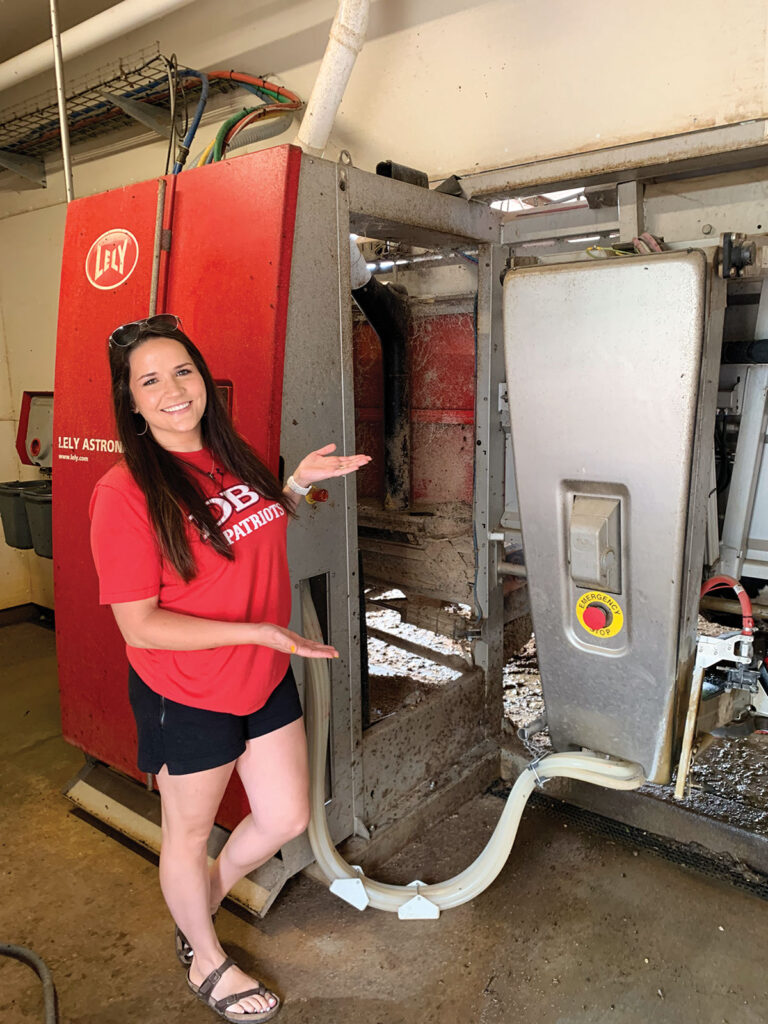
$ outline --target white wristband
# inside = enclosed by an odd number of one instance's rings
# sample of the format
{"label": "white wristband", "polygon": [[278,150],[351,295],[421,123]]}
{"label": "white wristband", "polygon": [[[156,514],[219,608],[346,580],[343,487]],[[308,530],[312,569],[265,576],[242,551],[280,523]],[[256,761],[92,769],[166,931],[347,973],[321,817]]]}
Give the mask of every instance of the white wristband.
{"label": "white wristband", "polygon": [[292,475],[290,475],[287,480],[287,486],[290,490],[299,495],[307,495],[311,489],[311,485],[307,487],[302,487],[297,483]]}

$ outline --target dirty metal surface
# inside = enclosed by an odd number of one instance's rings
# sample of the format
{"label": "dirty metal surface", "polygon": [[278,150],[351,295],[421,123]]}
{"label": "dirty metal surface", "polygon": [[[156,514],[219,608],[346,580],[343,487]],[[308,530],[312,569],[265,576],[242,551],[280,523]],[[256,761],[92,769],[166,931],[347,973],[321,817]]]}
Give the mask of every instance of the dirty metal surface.
{"label": "dirty metal surface", "polygon": [[563,189],[607,182],[679,177],[765,165],[767,150],[765,120],[755,121],[713,128],[597,150],[593,150],[461,177],[461,187],[466,197],[481,197],[531,195],[535,191],[546,191],[548,187]]}
{"label": "dirty metal surface", "polygon": [[441,787],[444,774],[457,764],[470,764],[491,753],[496,744],[485,707],[482,674],[479,670],[470,670],[459,678],[427,693],[422,701],[370,727],[363,736],[363,771],[365,783],[365,823],[378,825],[389,817],[405,814],[416,805],[422,794]]}
{"label": "dirty metal surface", "polygon": [[398,587],[429,597],[452,602],[471,603],[474,574],[474,554],[469,507],[458,501],[443,505],[424,505],[410,512],[399,513],[383,510],[369,503],[361,504],[358,512],[359,544],[363,557],[364,578],[366,582]]}
{"label": "dirty metal surface", "polygon": [[443,246],[464,246],[470,241],[499,244],[502,220],[500,213],[480,203],[473,203],[398,181],[377,176],[353,167],[346,169],[346,187],[350,208],[350,230],[364,237],[401,241],[428,248]]}

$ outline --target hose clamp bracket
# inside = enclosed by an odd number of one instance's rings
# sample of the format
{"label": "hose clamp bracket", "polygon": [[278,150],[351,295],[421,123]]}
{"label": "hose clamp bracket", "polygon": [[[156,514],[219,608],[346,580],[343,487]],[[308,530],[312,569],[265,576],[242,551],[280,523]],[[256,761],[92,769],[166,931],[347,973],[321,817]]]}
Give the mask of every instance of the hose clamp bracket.
{"label": "hose clamp bracket", "polygon": [[537,787],[541,789],[547,780],[546,778],[542,779],[535,767],[543,760],[546,755],[545,754],[541,754],[528,765],[527,769],[533,774]]}
{"label": "hose clamp bracket", "polygon": [[415,889],[416,895],[398,908],[398,919],[403,920],[414,920],[437,919],[440,915],[440,908],[432,901],[421,894],[420,889],[426,887],[424,882],[420,880],[415,880],[408,884],[407,888]]}

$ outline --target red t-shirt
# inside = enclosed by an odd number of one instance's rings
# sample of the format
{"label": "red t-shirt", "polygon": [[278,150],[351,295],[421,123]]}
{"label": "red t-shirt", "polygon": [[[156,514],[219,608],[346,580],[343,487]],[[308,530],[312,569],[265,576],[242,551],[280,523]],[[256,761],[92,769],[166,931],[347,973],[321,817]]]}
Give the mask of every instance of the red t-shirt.
{"label": "red t-shirt", "polygon": [[[187,531],[198,572],[188,585],[162,557],[149,520],[145,496],[122,461],[109,470],[97,483],[90,502],[92,552],[99,577],[101,604],[130,602],[157,596],[159,608],[207,619],[243,622],[268,622],[287,627],[290,615],[291,595],[286,549],[286,512],[277,502],[268,501],[230,475],[218,476],[215,482],[200,472],[198,482],[219,517],[219,523],[236,557],[230,562],[202,540],[191,523]],[[262,707],[289,667],[289,656],[264,646],[246,645],[187,651],[136,648],[126,644],[128,660],[142,680],[157,693],[189,706],[244,715]],[[177,456],[207,473],[211,468],[212,455],[206,449]]]}

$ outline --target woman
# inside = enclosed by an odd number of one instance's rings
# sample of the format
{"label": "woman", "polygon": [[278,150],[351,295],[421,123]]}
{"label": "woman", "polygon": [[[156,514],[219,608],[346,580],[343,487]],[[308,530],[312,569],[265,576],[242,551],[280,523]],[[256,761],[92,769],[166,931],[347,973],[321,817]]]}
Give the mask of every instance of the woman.
{"label": "woman", "polygon": [[[284,532],[300,496],[319,480],[352,473],[370,460],[366,455],[334,456],[332,443],[307,455],[283,488],[234,429],[200,352],[182,331],[178,316],[160,315],[121,326],[111,334],[108,348],[115,416],[125,458],[97,483],[91,502],[91,544],[100,581],[100,602],[110,604],[128,649],[130,699],[137,725],[139,770],[156,775],[162,806],[161,888],[177,928],[177,953],[189,964],[188,983],[195,994],[228,1021],[268,1021],[279,1011],[279,999],[225,957],[211,918],[232,886],[305,829],[309,819],[307,751],[299,701],[290,666],[290,654],[311,658],[339,657],[333,647],[305,639],[287,629],[291,605]],[[242,779],[251,813],[236,827],[209,873],[206,845],[221,798],[234,769]]]}

